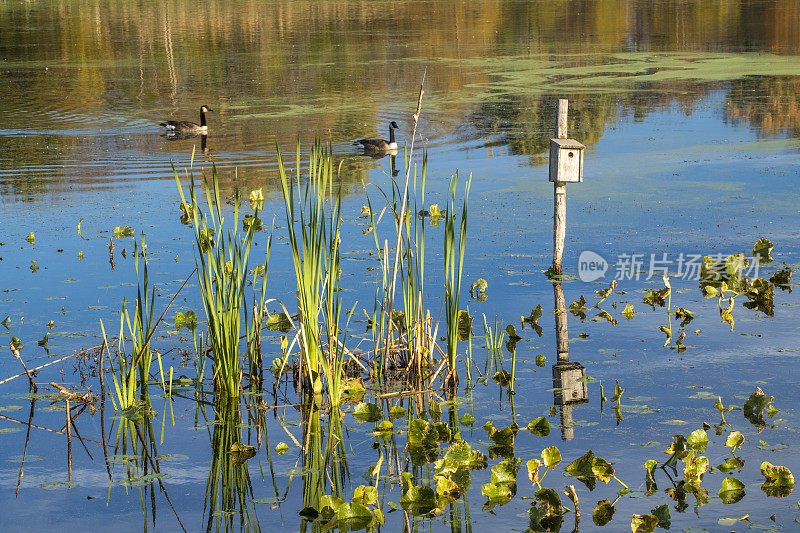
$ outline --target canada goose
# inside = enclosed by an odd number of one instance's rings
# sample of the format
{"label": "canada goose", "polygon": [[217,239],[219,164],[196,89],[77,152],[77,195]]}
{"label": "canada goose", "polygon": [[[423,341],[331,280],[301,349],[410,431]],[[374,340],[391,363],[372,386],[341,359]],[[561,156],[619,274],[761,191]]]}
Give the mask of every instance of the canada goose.
{"label": "canada goose", "polygon": [[397,150],[397,145],[395,138],[394,129],[399,128],[396,122],[392,121],[389,126],[389,141],[382,139],[359,139],[353,144],[361,144],[365,151],[377,152]]}
{"label": "canada goose", "polygon": [[207,131],[205,113],[212,110],[203,104],[200,109],[200,123],[199,125],[193,122],[187,121],[173,121],[161,122],[160,125],[166,128],[167,133],[201,133],[205,134]]}

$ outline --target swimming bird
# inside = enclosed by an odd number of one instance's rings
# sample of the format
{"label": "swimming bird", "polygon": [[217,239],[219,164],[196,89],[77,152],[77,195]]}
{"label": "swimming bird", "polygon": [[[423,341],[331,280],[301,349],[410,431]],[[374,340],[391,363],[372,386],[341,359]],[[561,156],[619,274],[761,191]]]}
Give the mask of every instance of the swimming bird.
{"label": "swimming bird", "polygon": [[212,110],[203,104],[200,109],[200,124],[188,121],[168,121],[159,123],[160,125],[165,127],[168,134],[177,133],[200,133],[205,134],[207,131],[205,113]]}
{"label": "swimming bird", "polygon": [[395,138],[394,130],[398,128],[397,122],[392,121],[389,126],[389,140],[379,139],[359,139],[353,144],[361,144],[365,151],[376,152],[392,151],[397,149],[397,145]]}

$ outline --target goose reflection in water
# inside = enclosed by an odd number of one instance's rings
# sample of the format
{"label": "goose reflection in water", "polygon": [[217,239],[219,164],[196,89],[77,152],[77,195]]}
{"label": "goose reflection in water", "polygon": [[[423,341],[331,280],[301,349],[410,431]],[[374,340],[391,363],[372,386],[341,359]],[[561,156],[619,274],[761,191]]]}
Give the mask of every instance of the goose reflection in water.
{"label": "goose reflection in water", "polygon": [[204,154],[208,154],[210,150],[207,146],[207,140],[208,136],[206,133],[194,132],[184,132],[168,131],[160,135],[170,141],[189,140],[200,136],[200,152]]}

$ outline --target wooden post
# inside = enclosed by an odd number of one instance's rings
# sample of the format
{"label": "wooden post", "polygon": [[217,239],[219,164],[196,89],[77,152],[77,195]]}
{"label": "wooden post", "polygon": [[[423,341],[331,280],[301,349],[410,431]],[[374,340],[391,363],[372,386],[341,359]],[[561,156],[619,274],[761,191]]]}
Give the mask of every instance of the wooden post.
{"label": "wooden post", "polygon": [[565,362],[569,362],[569,341],[568,337],[567,312],[562,284],[559,280],[553,283],[555,307],[555,313],[557,348],[557,363]]}
{"label": "wooden post", "polygon": [[[554,185],[554,239],[553,262],[553,273],[559,275],[562,273],[562,259],[565,241],[566,221],[566,183],[562,181],[556,181]],[[557,138],[562,139],[567,139],[568,99],[559,99],[556,125],[557,127]]]}

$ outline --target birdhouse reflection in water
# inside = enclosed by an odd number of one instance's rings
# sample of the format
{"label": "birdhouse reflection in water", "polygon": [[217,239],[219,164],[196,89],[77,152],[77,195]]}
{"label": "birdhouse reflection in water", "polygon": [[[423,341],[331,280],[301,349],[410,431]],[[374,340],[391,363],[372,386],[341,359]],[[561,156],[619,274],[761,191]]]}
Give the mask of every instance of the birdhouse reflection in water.
{"label": "birdhouse reflection in water", "polygon": [[574,362],[560,362],[552,366],[554,390],[554,401],[555,405],[568,405],[588,402],[588,394],[586,376],[586,369],[578,363]]}

